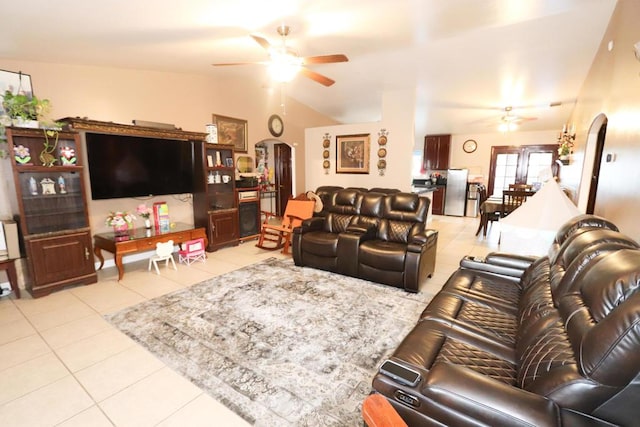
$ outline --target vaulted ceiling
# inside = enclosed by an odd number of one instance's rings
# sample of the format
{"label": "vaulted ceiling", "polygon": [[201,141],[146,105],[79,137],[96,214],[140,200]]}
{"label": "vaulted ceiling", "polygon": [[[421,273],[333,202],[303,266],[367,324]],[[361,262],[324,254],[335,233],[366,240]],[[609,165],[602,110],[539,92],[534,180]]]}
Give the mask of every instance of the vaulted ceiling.
{"label": "vaulted ceiling", "polygon": [[[381,120],[381,95],[387,91],[415,91],[416,134],[494,132],[506,107],[513,106],[512,114],[533,119],[522,123],[521,130],[559,129],[567,119],[599,45],[616,3],[612,0],[214,0],[190,0],[173,4],[149,0],[114,0],[99,2],[72,0],[35,0],[3,3],[0,30],[0,57],[35,61],[119,67],[204,74],[216,78],[239,76],[270,86],[267,68],[261,65],[214,67],[210,64],[220,62],[266,61],[269,55],[250,35],[258,35],[276,44],[280,41],[275,28],[284,23],[292,28],[286,44],[302,56],[344,53],[350,62],[312,65],[311,69],[337,81],[328,88],[300,75],[285,87],[287,95],[345,124]],[[549,108],[550,103],[562,104]]]}

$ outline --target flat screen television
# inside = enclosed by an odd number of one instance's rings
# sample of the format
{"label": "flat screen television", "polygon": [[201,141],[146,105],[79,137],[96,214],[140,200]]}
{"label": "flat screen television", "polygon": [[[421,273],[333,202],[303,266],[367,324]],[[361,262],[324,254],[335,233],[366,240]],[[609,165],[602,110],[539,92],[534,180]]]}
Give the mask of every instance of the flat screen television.
{"label": "flat screen television", "polygon": [[86,133],[86,143],[91,192],[93,200],[158,195],[192,193],[194,188],[194,145],[190,142],[177,140],[108,134]]}

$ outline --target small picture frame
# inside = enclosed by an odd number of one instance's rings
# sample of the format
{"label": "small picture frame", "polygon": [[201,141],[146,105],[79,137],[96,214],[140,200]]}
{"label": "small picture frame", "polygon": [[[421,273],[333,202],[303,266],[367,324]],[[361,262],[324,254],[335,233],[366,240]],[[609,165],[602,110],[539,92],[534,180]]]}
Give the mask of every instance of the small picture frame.
{"label": "small picture frame", "polygon": [[234,159],[230,157],[226,158],[225,159],[225,166],[228,167],[233,168],[234,166]]}
{"label": "small picture frame", "polygon": [[248,151],[248,141],[247,120],[240,119],[218,115],[213,115],[213,121],[217,128],[218,144],[224,144],[233,145],[236,152],[245,153]]}
{"label": "small picture frame", "polygon": [[[4,95],[5,91],[9,91],[14,95],[20,94],[25,95],[31,100],[33,96],[33,92],[31,80],[31,76],[20,72],[15,72],[3,70],[0,70],[0,94]],[[0,115],[4,114],[2,102],[0,102]]]}
{"label": "small picture frame", "polygon": [[336,136],[337,147],[336,152],[336,173],[368,174],[370,166],[370,134],[358,134],[356,135],[348,135]]}
{"label": "small picture frame", "polygon": [[206,139],[207,142],[213,144],[218,144],[217,124],[207,124],[206,126],[206,130],[207,134]]}
{"label": "small picture frame", "polygon": [[212,167],[214,166],[213,161],[212,155],[207,155],[207,163],[208,167]]}

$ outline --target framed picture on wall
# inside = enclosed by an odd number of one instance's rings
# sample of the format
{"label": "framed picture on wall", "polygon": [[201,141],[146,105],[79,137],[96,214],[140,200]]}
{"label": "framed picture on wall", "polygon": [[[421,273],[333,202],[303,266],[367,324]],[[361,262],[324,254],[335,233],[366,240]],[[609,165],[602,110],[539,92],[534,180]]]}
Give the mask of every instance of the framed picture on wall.
{"label": "framed picture on wall", "polygon": [[[0,95],[3,95],[8,90],[14,95],[20,94],[27,96],[30,100],[33,96],[33,90],[30,75],[19,72],[0,70]],[[0,103],[0,114],[1,116],[4,112],[1,101]]]}
{"label": "framed picture on wall", "polygon": [[213,115],[213,121],[217,128],[218,142],[220,144],[226,144],[233,145],[236,152],[246,153],[248,150],[248,142],[247,121],[240,119],[218,115]]}
{"label": "framed picture on wall", "polygon": [[336,173],[368,174],[370,167],[370,134],[358,134],[356,135],[348,135],[336,136]]}

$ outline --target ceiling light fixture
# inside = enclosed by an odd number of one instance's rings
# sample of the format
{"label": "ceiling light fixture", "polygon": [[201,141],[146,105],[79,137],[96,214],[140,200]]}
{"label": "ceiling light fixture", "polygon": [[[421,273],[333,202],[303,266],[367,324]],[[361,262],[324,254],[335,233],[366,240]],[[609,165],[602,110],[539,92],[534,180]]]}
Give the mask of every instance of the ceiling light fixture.
{"label": "ceiling light fixture", "polygon": [[273,48],[270,53],[271,61],[269,65],[269,72],[273,80],[280,83],[286,83],[292,81],[300,70],[301,69],[303,60],[299,57],[286,50],[285,48]]}
{"label": "ceiling light fixture", "polygon": [[499,132],[505,132],[514,131],[518,129],[518,123],[519,117],[511,115],[512,107],[505,107],[506,114],[501,117],[501,122],[498,127]]}

